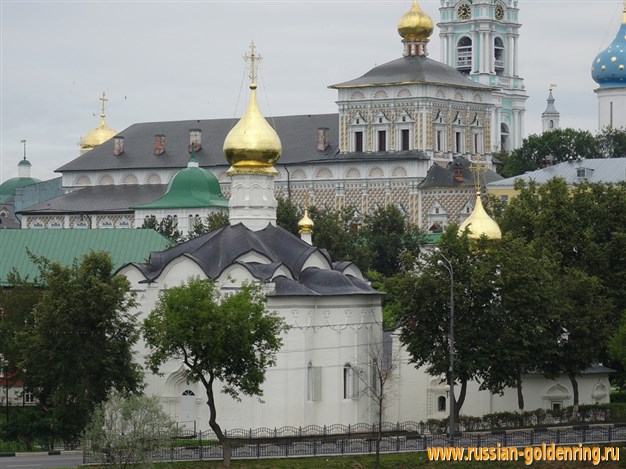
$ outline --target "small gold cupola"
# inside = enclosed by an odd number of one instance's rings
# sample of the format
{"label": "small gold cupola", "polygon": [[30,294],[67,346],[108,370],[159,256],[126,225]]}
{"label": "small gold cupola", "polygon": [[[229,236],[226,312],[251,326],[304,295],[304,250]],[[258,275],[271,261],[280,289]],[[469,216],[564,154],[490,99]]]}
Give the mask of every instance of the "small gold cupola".
{"label": "small gold cupola", "polygon": [[80,153],[81,155],[93,149],[113,137],[118,133],[113,129],[107,126],[105,119],[105,102],[109,100],[106,97],[104,90],[100,99],[102,103],[99,126],[87,133],[80,141]]}
{"label": "small gold cupola", "polygon": [[430,16],[423,11],[417,2],[417,0],[413,0],[412,8],[404,15],[399,20],[397,29],[404,45],[404,56],[427,56],[427,51],[426,46],[433,32],[434,26],[433,22]]}
{"label": "small gold cupola", "polygon": [[301,234],[304,233],[312,233],[313,231],[314,224],[313,220],[309,217],[308,210],[309,209],[305,209],[304,215],[302,219],[298,222],[299,231]]}
{"label": "small gold cupola", "polygon": [[468,228],[468,238],[476,240],[484,236],[488,239],[493,240],[500,240],[502,236],[501,231],[496,221],[489,216],[483,207],[480,190],[481,186],[480,177],[481,173],[486,172],[487,168],[485,164],[481,162],[480,155],[477,155],[475,163],[470,166],[474,175],[474,183],[476,191],[476,200],[474,208],[472,212],[463,222],[459,228],[458,233],[461,234]]}
{"label": "small gold cupola", "polygon": [[309,217],[308,210],[309,209],[305,209],[304,215],[298,223],[299,232],[301,236],[301,239],[309,244],[312,244],[312,236],[314,224],[313,220]]}
{"label": "small gold cupola", "polygon": [[244,114],[237,124],[231,130],[225,140],[223,148],[227,161],[232,165],[227,173],[231,174],[235,172],[277,174],[273,166],[279,160],[282,150],[281,142],[276,132],[265,119],[258,108],[256,97],[256,67],[262,56],[255,54],[255,47],[253,42],[250,47],[251,52],[244,57],[250,64],[250,95],[247,108]]}

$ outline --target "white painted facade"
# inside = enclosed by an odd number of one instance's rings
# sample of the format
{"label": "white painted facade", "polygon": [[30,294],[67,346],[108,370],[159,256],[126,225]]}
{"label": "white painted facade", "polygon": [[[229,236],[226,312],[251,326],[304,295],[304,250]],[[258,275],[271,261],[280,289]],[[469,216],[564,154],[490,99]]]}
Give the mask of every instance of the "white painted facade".
{"label": "white painted facade", "polygon": [[[449,417],[449,388],[443,375],[435,377],[427,374],[424,367],[417,369],[409,362],[410,356],[400,342],[398,331],[392,335],[392,348],[395,352],[397,365],[392,380],[394,386],[390,393],[391,401],[385,412],[385,419],[390,422],[403,421],[425,421],[429,419],[444,419]],[[525,410],[564,408],[573,405],[573,390],[569,377],[563,376],[553,379],[547,379],[539,374],[523,375],[522,391],[524,398]],[[461,415],[476,416],[499,412],[514,412],[518,411],[517,389],[507,388],[502,395],[495,395],[488,392],[479,390],[479,383],[473,381],[468,384],[466,398],[461,410]],[[579,392],[579,404],[603,404],[609,402],[610,383],[606,372],[584,374],[577,377]],[[455,387],[455,394],[458,400],[459,386]]]}
{"label": "white painted facade", "polygon": [[[225,428],[245,428],[318,425],[337,423],[350,424],[375,421],[375,412],[368,398],[357,393],[358,379],[346,384],[354,391],[344,396],[344,369],[345,365],[360,366],[369,362],[369,344],[382,342],[382,315],[379,296],[289,297],[270,297],[266,308],[282,316],[291,329],[283,335],[283,346],[277,356],[277,365],[267,372],[262,403],[254,398],[243,398],[240,403],[223,394],[217,398],[218,418]],[[177,422],[189,426],[196,421],[197,428],[208,429],[208,408],[203,387],[196,383],[185,383],[180,362],[171,361],[162,368],[163,377],[147,373],[147,393],[161,396],[164,407]],[[140,283],[145,278],[135,266],[126,266],[119,273],[126,276],[137,293],[140,305],[137,309],[143,320],[153,308],[162,289],[180,284],[192,276],[206,277],[200,267],[188,257],[180,257],[172,262],[153,284]],[[234,264],[215,280],[224,292],[231,291],[243,282],[254,280],[249,271],[238,264]],[[332,268],[322,256],[314,255],[303,266],[303,270],[309,267]],[[250,252],[238,261],[268,263],[268,259],[254,252]],[[142,365],[148,349],[142,344],[138,347],[137,358]],[[291,276],[286,268],[275,271],[274,275]],[[264,287],[269,294],[273,290],[273,285],[269,282]]]}
{"label": "white painted facade", "polygon": [[602,130],[608,127],[619,129],[626,129],[626,87],[613,87],[603,88],[601,87],[595,90],[598,102],[598,130]]}

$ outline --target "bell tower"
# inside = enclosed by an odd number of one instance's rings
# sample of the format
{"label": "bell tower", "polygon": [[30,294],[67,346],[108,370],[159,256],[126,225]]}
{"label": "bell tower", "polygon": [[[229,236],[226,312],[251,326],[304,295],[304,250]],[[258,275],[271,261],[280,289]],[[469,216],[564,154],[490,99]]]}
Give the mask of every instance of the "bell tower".
{"label": "bell tower", "polygon": [[525,103],[528,97],[525,92],[524,84],[519,72],[518,45],[520,24],[518,18],[518,0],[441,0],[440,14],[441,62],[453,67],[474,81],[486,85],[501,88],[494,93],[496,107],[492,119],[492,151],[509,151],[521,146],[524,134]]}

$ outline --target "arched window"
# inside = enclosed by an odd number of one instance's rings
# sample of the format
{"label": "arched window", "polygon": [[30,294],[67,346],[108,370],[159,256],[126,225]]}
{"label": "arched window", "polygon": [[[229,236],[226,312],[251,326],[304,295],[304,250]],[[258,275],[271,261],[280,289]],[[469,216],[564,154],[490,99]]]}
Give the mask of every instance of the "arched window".
{"label": "arched window", "polygon": [[506,123],[502,123],[500,127],[501,127],[500,135],[501,151],[510,151],[509,128]]}
{"label": "arched window", "polygon": [[505,67],[504,54],[504,44],[501,38],[497,37],[494,40],[494,65],[495,71],[497,75],[503,75]]}
{"label": "arched window", "polygon": [[345,364],[343,370],[343,399],[353,399],[354,395],[354,376],[355,376],[353,368],[350,364]]}
{"label": "arched window", "polygon": [[182,392],[182,396],[195,396],[195,393],[191,390],[187,389]]}
{"label": "arched window", "polygon": [[446,397],[444,396],[439,396],[437,400],[437,410],[440,412],[445,412],[446,410]]}
{"label": "arched window", "polygon": [[457,46],[457,68],[461,73],[468,74],[470,73],[472,65],[472,41],[469,37],[465,36],[458,41]]}

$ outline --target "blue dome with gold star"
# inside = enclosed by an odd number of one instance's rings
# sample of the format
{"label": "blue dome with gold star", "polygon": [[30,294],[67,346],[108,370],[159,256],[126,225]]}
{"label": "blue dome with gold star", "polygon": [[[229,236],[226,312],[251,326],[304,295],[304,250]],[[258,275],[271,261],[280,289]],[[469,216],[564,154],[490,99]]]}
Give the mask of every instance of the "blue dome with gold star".
{"label": "blue dome with gold star", "polygon": [[599,84],[601,88],[611,88],[626,87],[626,56],[624,52],[626,49],[626,11],[617,35],[613,41],[608,47],[597,55],[592,65],[592,79]]}

